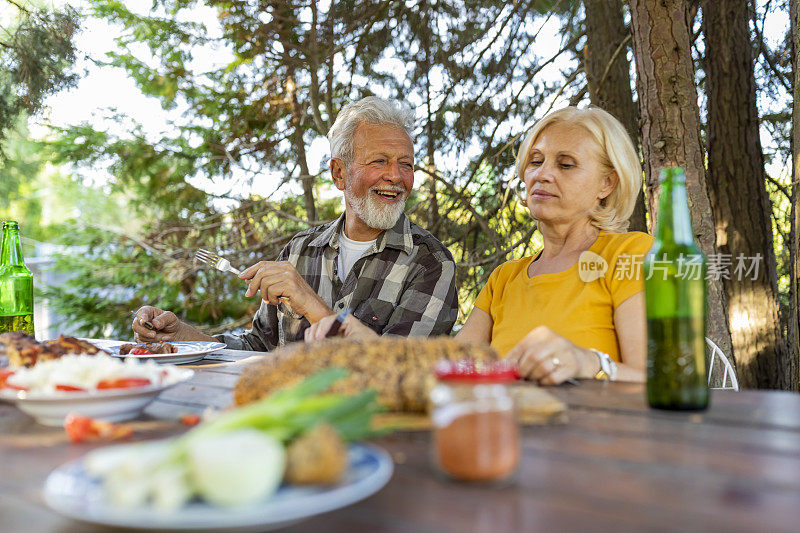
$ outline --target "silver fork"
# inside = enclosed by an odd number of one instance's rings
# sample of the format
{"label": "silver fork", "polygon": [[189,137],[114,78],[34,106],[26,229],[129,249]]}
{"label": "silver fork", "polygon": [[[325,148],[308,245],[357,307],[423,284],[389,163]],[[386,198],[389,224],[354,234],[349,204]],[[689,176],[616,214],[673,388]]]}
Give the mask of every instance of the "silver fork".
{"label": "silver fork", "polygon": [[239,275],[240,271],[232,266],[229,260],[218,255],[216,253],[210,252],[204,249],[198,249],[194,257],[199,261],[211,265],[218,270],[226,272],[230,272]]}
{"label": "silver fork", "polygon": [[[198,249],[195,255],[196,259],[201,262],[212,265],[215,269],[226,272],[230,272],[239,275],[241,272],[237,269],[233,267],[228,259],[222,257],[215,253],[202,249]],[[287,296],[282,296],[278,298],[287,306],[287,310],[291,312],[290,300]]]}

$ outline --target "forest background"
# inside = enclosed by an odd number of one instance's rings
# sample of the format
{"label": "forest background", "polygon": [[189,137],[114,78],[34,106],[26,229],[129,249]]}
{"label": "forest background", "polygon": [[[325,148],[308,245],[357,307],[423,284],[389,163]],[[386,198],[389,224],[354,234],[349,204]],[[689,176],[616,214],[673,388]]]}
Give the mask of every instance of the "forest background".
{"label": "forest background", "polygon": [[[743,387],[800,389],[800,346],[797,164],[793,160],[798,0],[665,0],[373,1],[155,0],[144,8],[116,0],[86,0],[78,8],[19,0],[0,0],[0,218],[20,220],[26,240],[65,245],[54,268],[71,274],[65,286],[37,291],[84,336],[129,337],[130,310],[149,303],[170,310],[209,333],[247,327],[259,301],[243,298],[239,279],[198,266],[191,260],[197,248],[215,249],[240,266],[275,257],[295,232],[337,217],[343,206],[328,176],[325,136],[342,105],[369,94],[404,99],[416,109],[416,182],[406,213],[447,245],[457,261],[462,323],[490,272],[503,261],[533,253],[541,243],[519,195],[521,184],[513,169],[516,150],[526,130],[549,111],[568,105],[599,105],[620,119],[641,151],[646,183],[630,228],[650,232],[658,195],[658,171],[669,163],[685,166],[694,230],[703,252],[731,273],[709,279],[708,334],[733,360]],[[91,51],[75,49],[76,35],[95,19],[115,28],[115,50],[92,60],[96,69],[122,69],[168,118],[168,128],[156,134],[114,108],[97,109],[95,117],[69,125],[47,125],[47,97],[75,86],[83,73],[76,65]],[[741,279],[734,275],[737,259],[761,258],[759,272]]]}

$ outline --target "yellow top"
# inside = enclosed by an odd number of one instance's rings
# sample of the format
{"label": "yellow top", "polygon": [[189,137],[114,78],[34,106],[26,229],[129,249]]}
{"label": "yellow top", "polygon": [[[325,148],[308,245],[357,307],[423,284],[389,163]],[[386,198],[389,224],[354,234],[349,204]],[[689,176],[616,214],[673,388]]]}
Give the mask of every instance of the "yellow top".
{"label": "yellow top", "polygon": [[602,232],[594,243],[581,257],[577,263],[565,271],[528,277],[528,267],[540,254],[504,263],[495,269],[475,302],[476,307],[488,313],[492,319],[491,345],[504,355],[534,328],[543,325],[577,345],[589,349],[593,348],[609,354],[613,360],[620,361],[620,352],[613,314],[618,305],[645,288],[641,262],[653,243],[652,236],[641,232],[611,233]]}

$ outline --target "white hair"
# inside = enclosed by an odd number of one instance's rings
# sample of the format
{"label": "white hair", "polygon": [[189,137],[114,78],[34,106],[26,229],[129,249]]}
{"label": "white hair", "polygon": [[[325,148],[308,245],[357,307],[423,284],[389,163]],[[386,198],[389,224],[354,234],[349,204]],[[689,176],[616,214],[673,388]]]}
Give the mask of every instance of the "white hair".
{"label": "white hair", "polygon": [[363,122],[378,125],[392,125],[403,128],[410,138],[412,138],[414,119],[414,113],[405,103],[395,100],[369,96],[347,105],[339,113],[327,136],[330,144],[332,158],[342,160],[348,168],[354,161],[353,146],[353,140],[355,131],[358,125]]}

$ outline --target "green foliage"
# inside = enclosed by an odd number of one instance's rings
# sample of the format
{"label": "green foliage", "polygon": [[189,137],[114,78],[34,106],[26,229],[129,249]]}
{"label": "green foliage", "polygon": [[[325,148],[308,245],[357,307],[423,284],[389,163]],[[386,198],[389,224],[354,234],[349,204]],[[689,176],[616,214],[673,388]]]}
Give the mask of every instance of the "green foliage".
{"label": "green foliage", "polygon": [[766,19],[771,16],[788,17],[789,7],[787,2],[767,3],[758,6],[752,26],[754,33],[754,70],[757,92],[763,150],[767,176],[766,187],[771,203],[772,226],[780,304],[783,319],[788,318],[791,263],[789,254],[791,247],[791,233],[798,230],[792,227],[791,197],[797,186],[792,183],[793,166],[792,161],[792,89],[794,73],[791,62],[792,53],[791,34],[787,31],[785,36],[772,35],[765,31]]}
{"label": "green foliage", "polygon": [[[50,10],[34,7],[26,7],[17,1],[0,0],[0,4],[19,11],[19,18],[9,27],[0,27],[0,64],[4,65],[0,73],[0,144],[20,117],[24,114],[34,114],[42,108],[44,98],[64,88],[74,85],[78,76],[68,70],[76,59],[73,38],[79,24],[77,11],[68,6],[61,10]],[[0,149],[0,163],[4,156]]]}
{"label": "green foliage", "polygon": [[[28,139],[27,128],[19,127],[11,131],[5,145],[5,150],[10,159],[0,165],[0,212],[5,212],[10,219],[11,207],[12,203],[16,204],[18,199],[31,193],[30,187],[32,177],[38,175],[42,169],[44,163],[40,153],[36,148],[36,144]],[[23,207],[26,211],[35,210],[39,207],[35,201]],[[22,218],[20,212],[17,217]]]}
{"label": "green foliage", "polygon": [[[120,220],[102,225],[76,221],[70,232],[70,244],[85,247],[86,253],[64,255],[58,268],[76,273],[67,287],[48,294],[55,306],[87,335],[129,336],[129,311],[145,303],[167,308],[209,332],[247,325],[260,301],[243,299],[240,280],[192,265],[193,252],[200,247],[223,251],[237,267],[275,257],[295,232],[309,227],[307,202],[295,191],[306,160],[305,148],[315,139],[325,135],[342,105],[369,94],[400,97],[417,106],[422,118],[416,139],[420,172],[428,175],[409,200],[409,216],[447,243],[457,259],[464,312],[493,268],[508,257],[530,252],[532,226],[525,209],[517,200],[513,175],[514,149],[520,125],[529,123],[554,90],[535,80],[543,62],[532,45],[545,18],[572,13],[573,2],[556,2],[558,12],[541,14],[542,6],[498,1],[333,3],[329,7],[297,0],[278,3],[207,0],[218,13],[219,28],[186,21],[199,3],[185,0],[156,0],[150,13],[136,13],[117,0],[91,0],[91,14],[118,25],[117,49],[106,58],[108,68],[124,68],[144,94],[158,100],[163,108],[182,111],[167,132],[155,140],[127,118],[107,112],[115,123],[130,124],[124,136],[83,123],[60,130],[51,145],[53,163],[107,168],[112,178],[104,188],[120,203],[112,209]],[[321,194],[331,186],[320,176],[322,169],[307,169],[317,180],[314,206],[317,220],[330,220],[341,212],[339,198],[323,200]],[[211,48],[229,50],[231,59],[199,71],[195,60]],[[256,196],[240,189],[259,184],[264,175],[283,177],[275,190]],[[430,180],[435,180],[437,211],[430,210]],[[214,194],[196,185],[201,182],[214,184]]]}
{"label": "green foliage", "polygon": [[[175,117],[168,130],[158,137],[110,109],[104,116],[125,129],[99,130],[88,122],[55,131],[52,143],[36,144],[26,140],[23,129],[4,145],[11,159],[0,170],[0,216],[19,218],[34,238],[73,245],[59,260],[58,269],[74,273],[68,286],[48,292],[52,304],[87,336],[129,337],[129,311],[147,303],[169,309],[210,333],[247,325],[260,299],[245,300],[240,280],[192,263],[193,252],[200,247],[224,252],[237,267],[275,257],[294,233],[339,215],[342,206],[322,168],[305,169],[314,177],[316,221],[311,221],[299,185],[308,145],[325,136],[341,106],[369,93],[405,99],[417,109],[417,185],[408,202],[408,216],[443,240],[457,260],[462,322],[492,269],[505,260],[531,254],[541,245],[525,207],[519,200],[520,180],[513,175],[515,151],[528,126],[554,106],[584,98],[579,1],[506,2],[502,0],[337,2],[240,0],[154,0],[151,11],[136,12],[124,1],[90,0],[90,16],[113,23],[118,31],[117,48],[105,57],[105,67],[125,69],[140,89]],[[788,94],[791,70],[788,40],[770,44],[762,38],[765,9],[786,10],[785,4],[758,5],[753,27],[759,44],[756,69],[763,133],[773,140],[765,146],[766,162],[789,168],[791,125]],[[27,37],[29,56],[43,58],[42,76],[52,84],[24,86],[9,76],[27,62],[9,55],[1,56],[10,68],[0,74],[0,96],[12,89],[24,97],[0,101],[0,133],[26,102],[39,105],[43,96],[75,81],[65,68],[75,58],[66,41],[51,41],[30,23],[40,11],[30,11],[10,33]],[[767,186],[772,198],[778,275],[783,295],[788,287],[789,196],[791,181],[789,171],[776,172]],[[555,18],[562,26],[560,52],[543,52],[540,29]],[[83,168],[108,170],[110,180],[99,189],[80,177]],[[196,9],[211,6],[217,21],[193,22]],[[45,162],[78,169],[72,179],[48,170]],[[228,54],[215,63],[197,61],[220,49]],[[57,28],[55,11],[36,28]],[[59,217],[36,218],[41,209],[60,212]],[[554,64],[564,77],[553,80]]]}
{"label": "green foliage", "polygon": [[[42,143],[30,140],[24,121],[20,121],[20,126],[10,131],[4,145],[7,160],[0,162],[0,220],[14,220],[19,221],[23,236],[39,241],[57,242],[64,229],[65,218],[63,214],[71,212],[74,207],[70,199],[77,197],[76,185],[71,179],[49,164],[51,154]],[[27,248],[25,254],[30,255]]]}

